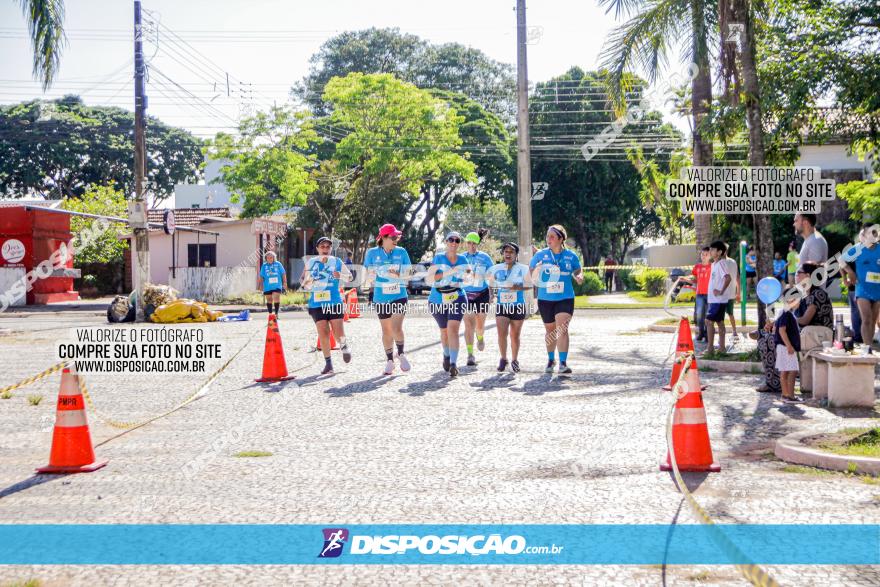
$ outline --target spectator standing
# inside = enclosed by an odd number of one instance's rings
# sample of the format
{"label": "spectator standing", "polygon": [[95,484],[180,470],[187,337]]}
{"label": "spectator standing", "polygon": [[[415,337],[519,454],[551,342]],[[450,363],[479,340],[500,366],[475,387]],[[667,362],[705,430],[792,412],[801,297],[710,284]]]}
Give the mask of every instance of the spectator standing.
{"label": "spectator standing", "polygon": [[[793,225],[797,233],[803,237],[804,241],[799,254],[799,263],[802,264],[824,265],[828,259],[828,247],[827,242],[823,236],[816,230],[817,214],[802,214],[800,213],[795,215],[794,223]],[[826,285],[824,281],[820,286],[824,289]]]}
{"label": "spectator standing", "polygon": [[608,267],[616,266],[617,263],[611,254],[609,254],[604,261],[605,270],[604,274],[605,288],[607,292],[611,292],[613,288],[614,276],[615,270],[611,269],[608,269]]}
{"label": "spectator standing", "polygon": [[706,317],[708,350],[710,353],[714,348],[714,342],[715,328],[717,327],[719,335],[719,350],[722,351],[726,348],[724,319],[728,304],[734,298],[736,290],[736,277],[738,270],[735,262],[727,257],[727,244],[719,240],[709,245],[710,253],[713,260],[707,297],[709,303]]}
{"label": "spectator standing", "polygon": [[787,264],[788,284],[794,284],[795,276],[799,263],[799,257],[796,248],[795,242],[791,241],[789,244],[789,250],[786,258]]}
{"label": "spectator standing", "polygon": [[751,290],[755,285],[756,277],[757,273],[756,270],[757,256],[754,247],[749,247],[745,260],[746,288],[745,296],[747,300]]}
{"label": "spectator standing", "polygon": [[801,351],[806,352],[816,348],[821,348],[822,342],[833,340],[833,307],[829,296],[826,291],[819,287],[813,287],[811,277],[820,267],[812,264],[803,264],[798,270],[796,277],[796,283],[801,285],[801,289],[806,293],[795,312],[800,329]]}
{"label": "spectator standing", "polygon": [[[774,339],[776,347],[776,355],[775,366],[780,375],[780,379],[782,391],[782,400],[787,403],[796,403],[803,401],[794,394],[795,379],[799,369],[798,354],[801,348],[800,332],[798,322],[792,310],[799,305],[799,301],[796,296],[780,314],[774,326],[775,330]],[[788,291],[793,287],[789,286]]]}
{"label": "spectator standing", "polygon": [[774,255],[773,268],[773,273],[776,278],[783,284],[785,284],[787,279],[787,262],[782,257],[781,253],[775,251]]}
{"label": "spectator standing", "polygon": [[871,346],[880,312],[880,247],[870,239],[865,238],[865,233],[872,225],[866,224],[861,234],[862,246],[855,256],[849,251],[851,260],[843,264],[843,269],[849,277],[849,283],[855,283],[855,299],[859,312],[861,321],[860,330],[864,353],[872,354]]}
{"label": "spectator standing", "polygon": [[691,278],[683,277],[680,279],[695,287],[694,323],[698,331],[698,336],[696,340],[699,342],[706,342],[707,338],[706,327],[706,315],[708,307],[708,291],[712,265],[710,251],[709,247],[703,247],[700,253],[700,263],[694,265]]}

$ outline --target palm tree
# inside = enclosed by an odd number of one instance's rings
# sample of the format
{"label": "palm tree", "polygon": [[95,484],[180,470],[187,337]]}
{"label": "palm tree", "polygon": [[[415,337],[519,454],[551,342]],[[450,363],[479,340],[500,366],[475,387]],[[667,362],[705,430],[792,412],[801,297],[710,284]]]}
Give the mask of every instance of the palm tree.
{"label": "palm tree", "polygon": [[[621,103],[627,87],[626,71],[638,65],[646,72],[649,81],[654,82],[666,64],[668,48],[678,43],[685,34],[689,36],[689,44],[684,56],[697,65],[698,70],[691,82],[692,163],[695,167],[713,165],[713,150],[711,140],[706,140],[703,135],[712,100],[712,84],[709,45],[710,34],[717,22],[716,6],[706,0],[599,0],[599,4],[615,9],[617,15],[623,12],[636,14],[613,32],[602,54],[603,66],[609,69],[612,97],[617,104]],[[699,213],[694,219],[697,249],[707,245],[711,239],[712,215]]]}
{"label": "palm tree", "polygon": [[63,29],[63,24],[65,11],[63,0],[18,0],[27,21],[33,50],[33,76],[41,81],[44,90],[49,88],[57,75],[60,64],[61,53],[66,41]]}

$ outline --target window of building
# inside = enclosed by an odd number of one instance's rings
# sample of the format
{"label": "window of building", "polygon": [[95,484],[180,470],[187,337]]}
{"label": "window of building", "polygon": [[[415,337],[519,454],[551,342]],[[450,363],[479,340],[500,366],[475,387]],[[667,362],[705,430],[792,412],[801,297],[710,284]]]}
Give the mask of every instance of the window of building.
{"label": "window of building", "polygon": [[216,244],[188,244],[188,267],[216,267]]}

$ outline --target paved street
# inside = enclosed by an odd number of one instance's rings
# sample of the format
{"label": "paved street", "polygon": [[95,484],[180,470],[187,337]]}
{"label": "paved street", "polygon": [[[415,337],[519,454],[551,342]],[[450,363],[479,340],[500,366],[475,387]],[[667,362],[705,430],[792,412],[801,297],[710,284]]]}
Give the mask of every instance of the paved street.
{"label": "paved street", "polygon": [[[381,377],[384,361],[376,318],[368,315],[347,324],[356,357],[346,366],[335,352],[336,376],[320,377],[320,353],[309,353],[315,330],[306,312],[284,312],[280,324],[288,365],[298,379],[277,385],[255,385],[262,361],[265,314],[255,314],[251,322],[207,325],[228,354],[248,345],[202,399],[145,426],[123,434],[89,413],[98,458],[111,459],[105,470],[68,477],[31,476],[48,458],[59,377],[53,376],[0,401],[0,518],[6,523],[277,523],[304,524],[411,523],[540,524],[699,523],[668,474],[656,468],[666,449],[664,427],[668,396],[658,390],[669,378],[668,354],[673,335],[638,331],[664,315],[659,309],[623,311],[578,311],[572,324],[571,379],[563,381],[544,374],[543,328],[536,318],[525,324],[521,375],[494,373],[498,358],[494,327],[490,327],[480,364],[451,382],[440,366],[441,354],[433,319],[413,312],[405,323],[412,373]],[[697,499],[719,523],[880,523],[880,486],[847,475],[792,472],[772,456],[772,439],[796,430],[833,430],[879,416],[873,411],[832,412],[816,406],[786,406],[754,391],[755,376],[702,373],[710,433],[722,473],[686,476]],[[0,584],[37,578],[46,585],[185,584],[448,584],[452,583],[685,585],[699,583],[745,585],[735,568],[703,566],[509,566],[502,567],[410,566],[277,567],[273,566],[107,566],[0,567]],[[101,325],[104,318],[85,312],[0,318],[1,387],[54,365],[54,344],[73,325]],[[175,376],[87,376],[97,409],[116,420],[139,421],[169,410],[200,387],[200,378]],[[768,569],[784,585],[880,585],[880,567],[777,566]],[[232,455],[249,449],[273,453],[265,458],[240,458]],[[43,394],[40,405],[28,405],[29,394]]]}

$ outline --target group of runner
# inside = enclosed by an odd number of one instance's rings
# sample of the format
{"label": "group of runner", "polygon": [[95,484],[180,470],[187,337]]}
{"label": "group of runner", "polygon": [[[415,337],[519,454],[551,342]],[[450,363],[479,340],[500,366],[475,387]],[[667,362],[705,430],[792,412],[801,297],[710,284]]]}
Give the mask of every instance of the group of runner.
{"label": "group of runner", "polygon": [[[467,366],[477,366],[474,350],[484,351],[486,318],[494,305],[500,355],[497,372],[522,370],[518,359],[523,322],[530,314],[525,293],[537,287],[538,309],[545,327],[545,341],[548,357],[545,373],[553,373],[558,364],[558,375],[568,375],[569,325],[574,309],[574,282],[583,283],[582,265],[577,255],[565,247],[566,231],[560,224],[547,229],[546,239],[547,247],[536,252],[528,266],[518,261],[520,247],[511,241],[501,246],[502,262],[496,264],[488,254],[477,249],[488,231],[471,232],[464,236],[454,230],[445,236],[443,250],[435,254],[425,276],[426,283],[431,285],[427,308],[438,325],[442,352],[442,367],[452,377],[459,375],[460,335],[463,321]],[[385,224],[379,230],[375,246],[366,251],[364,259],[364,286],[371,288],[370,301],[379,320],[383,348],[386,356],[385,375],[392,375],[398,365],[404,373],[412,368],[406,356],[403,323],[408,305],[407,284],[414,274],[408,251],[400,245],[401,231],[391,224]],[[330,332],[338,341],[345,363],[353,357],[344,330],[344,305],[340,285],[353,279],[342,259],[331,255],[332,245],[330,238],[320,237],[316,243],[317,255],[308,259],[300,280],[304,291],[309,292],[308,310],[315,324],[325,362],[322,374],[333,374]],[[284,277],[284,267],[270,251],[260,271],[268,312],[277,314]]]}

